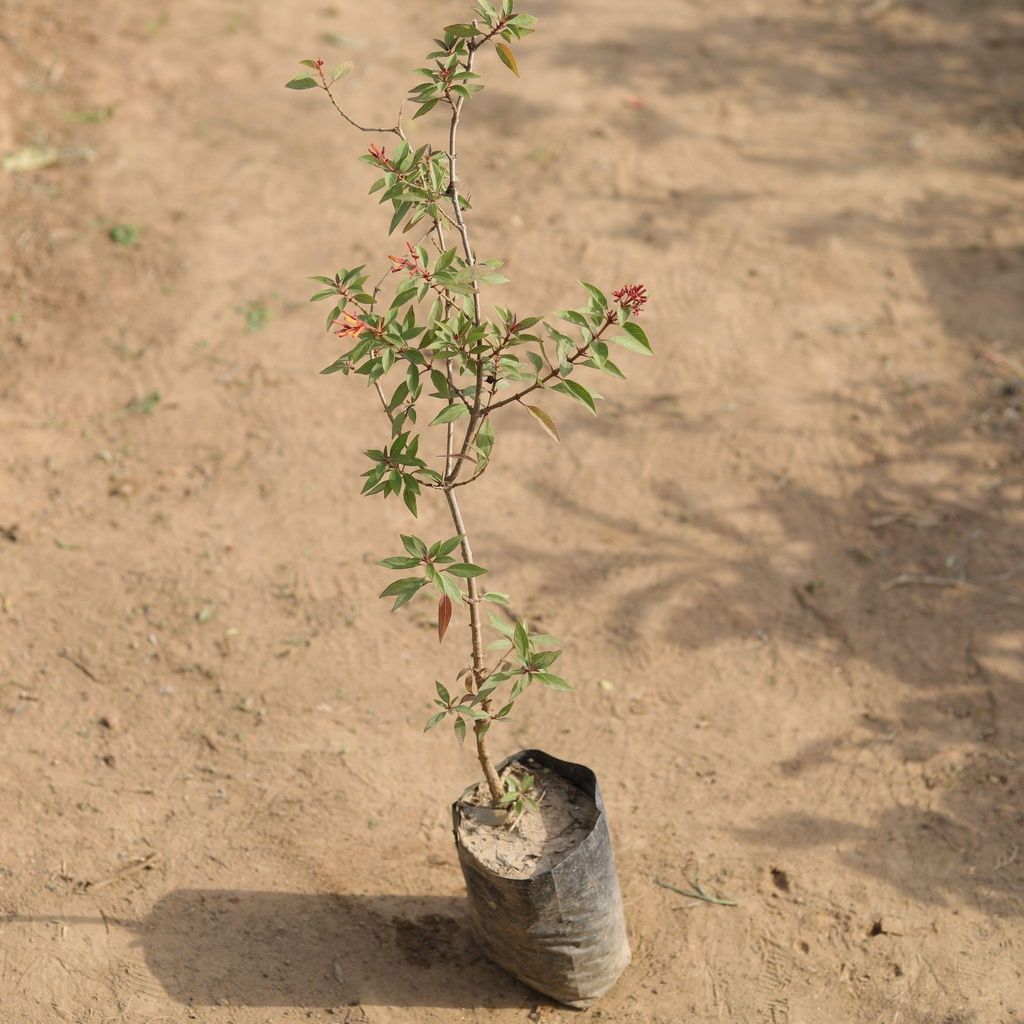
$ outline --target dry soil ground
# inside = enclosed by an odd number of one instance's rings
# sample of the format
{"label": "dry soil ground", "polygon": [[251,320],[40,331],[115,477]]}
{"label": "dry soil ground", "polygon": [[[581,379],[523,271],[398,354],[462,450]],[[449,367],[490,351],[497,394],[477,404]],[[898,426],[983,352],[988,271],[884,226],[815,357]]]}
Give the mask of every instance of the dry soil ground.
{"label": "dry soil ground", "polygon": [[[496,464],[464,502],[479,556],[534,620],[563,635],[577,695],[534,695],[498,746],[536,745],[597,768],[611,813],[636,962],[589,1019],[644,1024],[690,1021],[1016,1024],[1024,1019],[1024,477],[1022,473],[1024,12],[1014,0],[536,0],[542,31],[520,47],[521,83],[492,60],[465,127],[464,165],[481,253],[507,258],[515,309],[539,312],[577,302],[577,280],[648,283],[656,362],[627,357],[628,384],[609,383],[599,418],[561,409],[561,448],[512,411],[499,424]],[[246,0],[0,0],[0,150],[16,164],[28,147],[57,150],[50,167],[0,172],[0,1018],[5,1024],[340,1021],[358,1022],[571,1021],[476,955],[467,932],[446,804],[475,774],[447,736],[420,736],[433,678],[459,665],[455,643],[438,650],[427,610],[391,617],[376,596],[388,574],[372,565],[410,524],[402,506],[356,496],[364,449],[380,438],[372,391],[316,372],[338,353],[303,277],[393,252],[356,154],[365,144],[315,95],[281,88],[304,55],[356,62],[345,88],[355,112],[387,122],[432,29],[462,12],[462,2]],[[685,885],[697,875],[737,907],[695,906],[654,881]],[[420,532],[447,536],[442,507],[426,502]]]}

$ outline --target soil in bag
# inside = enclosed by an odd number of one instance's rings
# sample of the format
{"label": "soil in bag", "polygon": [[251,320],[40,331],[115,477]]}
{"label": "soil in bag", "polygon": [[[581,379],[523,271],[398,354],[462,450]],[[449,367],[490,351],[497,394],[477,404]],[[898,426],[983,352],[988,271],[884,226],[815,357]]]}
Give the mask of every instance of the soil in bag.
{"label": "soil in bag", "polygon": [[562,762],[539,751],[523,751],[500,764],[499,773],[532,774],[538,809],[523,814],[510,828],[501,812],[493,812],[485,784],[470,787],[453,807],[456,841],[468,892],[471,920],[484,954],[527,984],[567,1005],[584,1009],[611,987],[629,961],[630,953],[603,802],[593,773],[583,766]]}

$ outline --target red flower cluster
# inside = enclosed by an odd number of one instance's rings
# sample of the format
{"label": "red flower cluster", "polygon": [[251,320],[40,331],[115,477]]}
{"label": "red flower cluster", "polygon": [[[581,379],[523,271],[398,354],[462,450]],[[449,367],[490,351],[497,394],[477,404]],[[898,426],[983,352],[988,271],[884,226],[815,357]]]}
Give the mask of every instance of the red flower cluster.
{"label": "red flower cluster", "polygon": [[612,294],[619,306],[627,308],[633,316],[639,316],[648,301],[648,297],[645,286],[641,284],[636,284],[623,287]]}
{"label": "red flower cluster", "polygon": [[419,263],[419,255],[413,245],[407,242],[408,255],[403,257],[389,256],[394,265],[391,269],[391,273],[397,273],[403,270],[408,270],[411,277],[419,277],[428,282],[432,279],[431,273]]}
{"label": "red flower cluster", "polygon": [[372,143],[369,147],[369,154],[382,164],[390,167],[390,162],[386,156],[386,150],[384,146],[378,146]]}

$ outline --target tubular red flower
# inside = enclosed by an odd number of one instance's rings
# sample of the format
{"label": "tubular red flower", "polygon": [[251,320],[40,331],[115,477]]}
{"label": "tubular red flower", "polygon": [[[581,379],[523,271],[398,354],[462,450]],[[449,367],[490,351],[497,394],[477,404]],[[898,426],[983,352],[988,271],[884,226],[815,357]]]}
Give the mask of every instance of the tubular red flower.
{"label": "tubular red flower", "polygon": [[639,316],[648,301],[646,287],[642,284],[626,285],[614,292],[613,297],[619,305],[629,310],[632,315]]}
{"label": "tubular red flower", "polygon": [[372,329],[366,322],[346,310],[343,313],[341,318],[333,322],[333,326],[339,328],[335,332],[338,337],[357,337],[363,330]]}
{"label": "tubular red flower", "polygon": [[420,277],[427,282],[432,279],[432,274],[420,265],[418,253],[413,245],[407,242],[408,255],[401,257],[389,255],[389,259],[394,265],[391,269],[391,273],[396,273],[407,269],[411,277]]}

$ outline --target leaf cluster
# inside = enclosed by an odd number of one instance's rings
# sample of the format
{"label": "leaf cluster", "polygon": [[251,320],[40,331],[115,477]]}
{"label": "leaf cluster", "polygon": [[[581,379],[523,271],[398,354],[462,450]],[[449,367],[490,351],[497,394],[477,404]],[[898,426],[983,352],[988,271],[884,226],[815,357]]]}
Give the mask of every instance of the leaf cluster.
{"label": "leaf cluster", "polygon": [[517,776],[514,772],[510,772],[504,779],[505,790],[498,802],[499,807],[508,808],[510,820],[514,821],[528,811],[536,812],[539,808],[536,793],[534,776],[524,772],[521,776]]}

